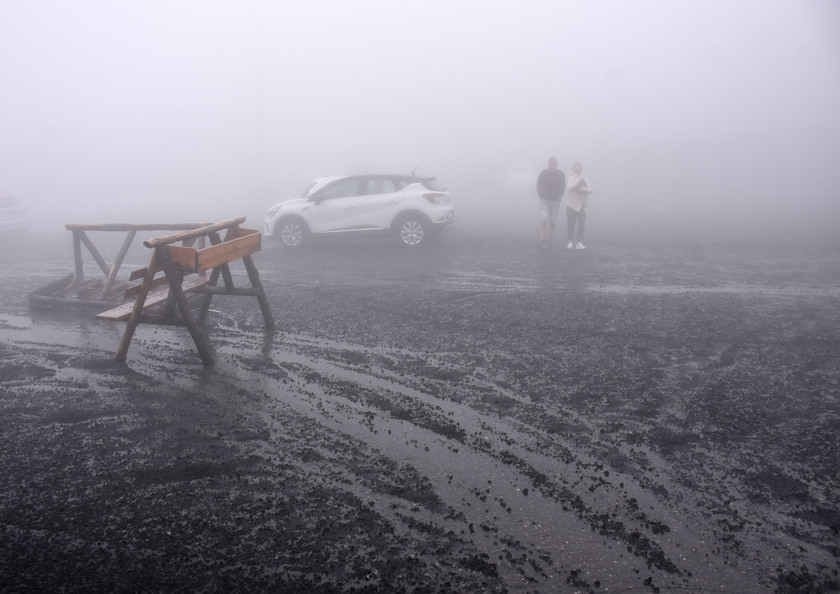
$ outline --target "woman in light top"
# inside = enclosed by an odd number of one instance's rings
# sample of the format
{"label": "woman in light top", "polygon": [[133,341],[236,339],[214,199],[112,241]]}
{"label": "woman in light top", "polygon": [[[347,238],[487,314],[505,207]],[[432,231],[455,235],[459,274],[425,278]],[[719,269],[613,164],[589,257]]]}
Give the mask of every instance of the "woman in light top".
{"label": "woman in light top", "polygon": [[567,218],[568,249],[585,249],[583,242],[588,200],[591,188],[587,179],[581,175],[582,167],[581,162],[576,162],[572,167],[572,173],[569,178],[567,186],[567,206],[566,210]]}

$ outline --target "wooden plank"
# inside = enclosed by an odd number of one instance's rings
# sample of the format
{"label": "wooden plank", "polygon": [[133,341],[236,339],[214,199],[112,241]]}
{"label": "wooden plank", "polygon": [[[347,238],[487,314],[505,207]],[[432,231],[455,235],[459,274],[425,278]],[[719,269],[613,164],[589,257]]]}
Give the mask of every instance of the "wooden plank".
{"label": "wooden plank", "polygon": [[101,281],[94,284],[90,285],[79,291],[76,298],[84,300],[93,300],[98,299],[102,292],[103,284],[105,284]]}
{"label": "wooden plank", "polygon": [[[145,277],[146,273],[147,273],[148,267],[138,269],[134,270],[129,274],[129,281],[133,281]],[[156,273],[161,271],[160,267],[156,267],[154,273]]]}
{"label": "wooden plank", "polygon": [[[196,249],[191,247],[183,246],[167,245],[166,248],[168,256],[174,265],[180,270],[184,272],[198,272],[197,263]],[[194,238],[190,240],[195,241]]]}
{"label": "wooden plank", "polygon": [[74,274],[70,274],[62,278],[47,284],[37,289],[30,294],[37,295],[50,296],[55,293],[70,285],[76,278]]}
{"label": "wooden plank", "polygon": [[[100,284],[97,279],[77,280],[75,275],[71,274],[38,289],[29,294],[29,305],[56,307],[67,307],[72,308],[81,307],[101,310],[109,304],[122,303],[122,292],[127,284],[122,281],[115,282],[110,292],[103,297],[100,290]],[[98,294],[92,299],[86,298],[92,287]]]}
{"label": "wooden plank", "polygon": [[[138,284],[127,287],[123,296],[128,299],[135,297],[139,292],[142,284]],[[154,288],[166,284],[168,282],[165,276],[160,276],[160,277],[153,279],[150,284],[150,288]]]}
{"label": "wooden plank", "polygon": [[[136,302],[129,302],[96,315],[96,319],[104,320],[119,321],[128,319]],[[148,293],[143,309],[159,304],[165,301],[168,294],[168,288]]]}
{"label": "wooden plank", "polygon": [[[96,315],[97,319],[117,321],[122,320],[127,320],[129,317],[136,302],[130,302]],[[164,302],[168,295],[168,288],[153,291],[148,294],[143,307],[144,310]]]}
{"label": "wooden plank", "polygon": [[223,242],[196,252],[197,266],[198,271],[208,270],[251,254],[260,251],[261,247],[261,235],[257,230],[251,233],[233,240]]}
{"label": "wooden plank", "polygon": [[76,280],[65,288],[58,292],[57,296],[64,298],[72,298],[78,295],[94,286],[99,286],[100,280],[98,279],[83,279],[79,280]]}
{"label": "wooden plank", "polygon": [[[102,320],[119,321],[128,319],[135,304],[133,301],[104,312],[97,314],[96,318]],[[147,296],[143,306],[143,310],[165,302],[169,293],[169,288],[167,288],[150,291]],[[207,277],[197,277],[182,284],[182,291],[187,292],[193,291],[209,282]],[[162,280],[166,281],[166,277],[162,277]]]}

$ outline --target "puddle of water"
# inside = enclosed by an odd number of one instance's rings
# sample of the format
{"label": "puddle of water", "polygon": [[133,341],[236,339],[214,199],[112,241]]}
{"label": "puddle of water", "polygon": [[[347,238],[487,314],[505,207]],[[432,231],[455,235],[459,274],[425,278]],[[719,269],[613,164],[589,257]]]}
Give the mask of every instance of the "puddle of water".
{"label": "puddle of water", "polygon": [[5,329],[20,330],[32,328],[33,323],[31,318],[27,316],[14,315],[10,314],[0,314],[0,329]]}

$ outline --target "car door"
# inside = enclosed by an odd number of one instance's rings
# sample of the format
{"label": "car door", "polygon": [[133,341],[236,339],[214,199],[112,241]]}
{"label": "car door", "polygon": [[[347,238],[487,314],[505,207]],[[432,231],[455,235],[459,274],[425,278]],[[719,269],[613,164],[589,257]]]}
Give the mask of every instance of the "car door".
{"label": "car door", "polygon": [[309,198],[310,203],[307,214],[307,221],[313,233],[323,233],[341,231],[352,228],[355,224],[355,212],[358,198],[357,193],[359,182],[359,178],[344,178],[330,184]]}
{"label": "car door", "polygon": [[370,176],[363,188],[366,192],[359,197],[356,216],[365,228],[376,229],[388,228],[399,209],[402,202],[402,197],[398,190],[402,187],[397,180],[386,176]]}

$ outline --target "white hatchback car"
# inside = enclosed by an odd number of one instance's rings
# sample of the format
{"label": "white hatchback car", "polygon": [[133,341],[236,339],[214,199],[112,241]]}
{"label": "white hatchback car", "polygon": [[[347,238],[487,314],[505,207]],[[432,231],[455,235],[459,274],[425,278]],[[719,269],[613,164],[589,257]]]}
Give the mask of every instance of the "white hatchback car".
{"label": "white hatchback car", "polygon": [[305,191],[302,198],[285,201],[274,205],[265,216],[264,234],[277,240],[283,246],[292,248],[302,246],[313,234],[390,233],[404,246],[417,247],[427,243],[454,223],[454,211],[449,192],[437,184],[434,178],[421,176],[372,174],[321,178],[315,180]]}
{"label": "white hatchback car", "polygon": [[29,219],[26,209],[19,204],[15,198],[6,196],[0,197],[0,231],[17,231],[24,230],[29,228]]}

